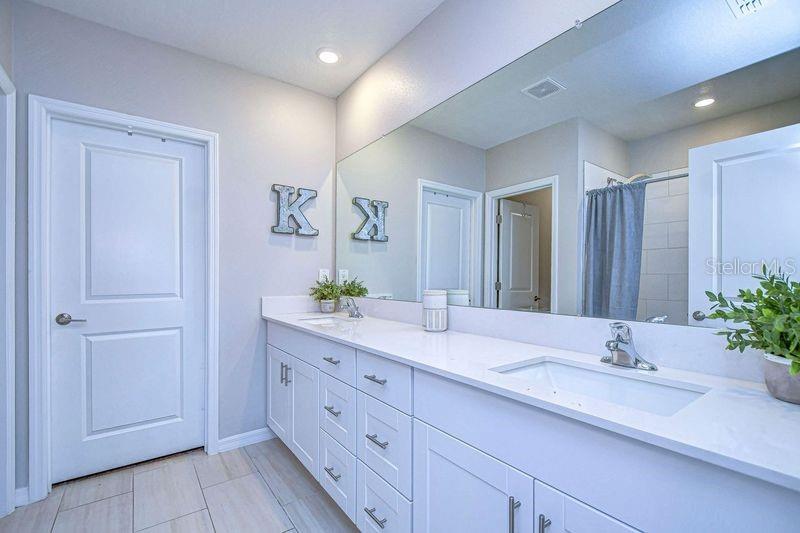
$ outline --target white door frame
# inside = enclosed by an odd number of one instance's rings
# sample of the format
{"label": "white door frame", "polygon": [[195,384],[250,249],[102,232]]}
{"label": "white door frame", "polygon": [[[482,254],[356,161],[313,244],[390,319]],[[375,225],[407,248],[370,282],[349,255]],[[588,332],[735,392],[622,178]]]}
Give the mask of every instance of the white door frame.
{"label": "white door frame", "polygon": [[205,451],[210,454],[218,452],[218,337],[219,333],[218,180],[218,134],[201,130],[38,96],[29,95],[29,174],[28,178],[29,244],[28,248],[29,272],[29,500],[36,501],[45,497],[51,488],[50,447],[50,330],[52,321],[48,286],[50,277],[50,234],[49,230],[51,177],[48,166],[51,148],[51,125],[54,118],[142,134],[170,138],[202,145],[206,151],[206,300],[206,331],[205,436]]}
{"label": "white door frame", "polygon": [[15,179],[16,92],[13,84],[4,69],[0,65],[0,100],[4,100],[6,120],[6,124],[0,124],[5,130],[5,144],[2,148],[6,155],[5,167],[2,171],[4,186],[4,243],[3,287],[5,298],[5,313],[3,354],[4,359],[3,374],[0,378],[5,390],[5,427],[0,428],[4,438],[5,457],[2,458],[4,474],[0,491],[0,517],[12,512],[15,507],[16,492],[15,465]]}
{"label": "white door frame", "polygon": [[554,175],[543,178],[535,179],[518,184],[490,191],[485,194],[485,238],[484,270],[485,274],[483,287],[485,307],[497,308],[497,295],[493,285],[497,277],[497,243],[496,220],[499,212],[497,200],[524,193],[551,187],[552,218],[551,225],[551,284],[550,305],[551,313],[556,313],[558,308],[558,188],[559,175]]}
{"label": "white door frame", "polygon": [[422,261],[422,252],[421,248],[423,227],[423,212],[422,205],[424,192],[437,192],[467,199],[471,202],[471,229],[470,285],[470,294],[474,297],[473,306],[482,306],[481,280],[482,276],[482,238],[480,228],[480,223],[483,218],[483,204],[481,200],[483,193],[481,192],[420,178],[418,182],[417,199],[417,283],[416,292],[418,301],[422,301],[422,280],[424,276]]}

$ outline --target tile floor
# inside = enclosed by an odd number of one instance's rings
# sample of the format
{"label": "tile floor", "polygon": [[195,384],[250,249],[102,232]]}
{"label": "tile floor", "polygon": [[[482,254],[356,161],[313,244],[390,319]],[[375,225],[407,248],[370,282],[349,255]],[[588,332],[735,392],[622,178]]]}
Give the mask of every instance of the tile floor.
{"label": "tile floor", "polygon": [[356,531],[353,525],[278,438],[209,457],[201,450],[195,450],[56,485],[46,499],[18,509],[0,520],[0,532],[29,533],[108,533],[142,531],[149,533],[215,532],[335,532]]}

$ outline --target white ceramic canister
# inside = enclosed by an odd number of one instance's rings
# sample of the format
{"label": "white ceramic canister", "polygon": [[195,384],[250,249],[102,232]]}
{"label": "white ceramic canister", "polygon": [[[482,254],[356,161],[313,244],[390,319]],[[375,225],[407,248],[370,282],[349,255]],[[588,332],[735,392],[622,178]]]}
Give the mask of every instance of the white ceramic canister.
{"label": "white ceramic canister", "polygon": [[447,289],[447,305],[465,306],[470,306],[469,290],[461,289]]}
{"label": "white ceramic canister", "polygon": [[447,330],[447,291],[443,290],[425,290],[423,293],[423,318],[422,325],[426,331],[438,332]]}

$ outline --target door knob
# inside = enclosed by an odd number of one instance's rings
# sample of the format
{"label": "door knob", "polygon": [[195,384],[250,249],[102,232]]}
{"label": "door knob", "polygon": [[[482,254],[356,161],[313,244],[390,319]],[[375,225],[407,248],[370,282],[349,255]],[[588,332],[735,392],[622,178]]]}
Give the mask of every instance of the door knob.
{"label": "door knob", "polygon": [[87,322],[87,319],[79,319],[73,318],[70,314],[66,313],[59,313],[55,318],[55,322],[60,325],[67,325],[73,322]]}
{"label": "door knob", "polygon": [[699,310],[697,310],[692,313],[692,318],[697,321],[702,321],[706,319],[706,314]]}

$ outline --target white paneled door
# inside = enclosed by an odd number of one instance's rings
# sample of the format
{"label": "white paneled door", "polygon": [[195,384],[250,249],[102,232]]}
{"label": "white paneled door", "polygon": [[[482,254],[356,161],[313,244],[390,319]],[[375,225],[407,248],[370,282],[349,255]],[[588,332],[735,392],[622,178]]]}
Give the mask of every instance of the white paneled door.
{"label": "white paneled door", "polygon": [[51,331],[51,425],[52,483],[204,445],[205,347],[205,197],[205,146],[76,122],[54,119],[51,131],[50,299]]}
{"label": "white paneled door", "polygon": [[797,200],[800,196],[800,124],[695,148],[689,151],[689,323],[709,327],[719,327],[717,322],[702,318],[709,312],[709,303],[704,291],[720,292],[729,297],[736,296],[740,288],[755,288],[758,282],[751,275],[760,272],[762,263],[773,269],[778,267],[797,278],[797,270],[800,265],[800,233],[797,229]]}
{"label": "white paneled door", "polygon": [[498,293],[499,309],[528,309],[535,307],[534,297],[538,296],[539,286],[539,214],[537,207],[506,199],[500,199],[501,220],[499,234],[499,277],[500,287]]}
{"label": "white paneled door", "polygon": [[422,195],[421,222],[422,226],[420,247],[422,281],[420,285],[420,291],[427,289],[449,289],[472,290],[470,266],[472,257],[477,251],[472,250],[473,236],[472,219],[473,199],[444,193],[425,190]]}

